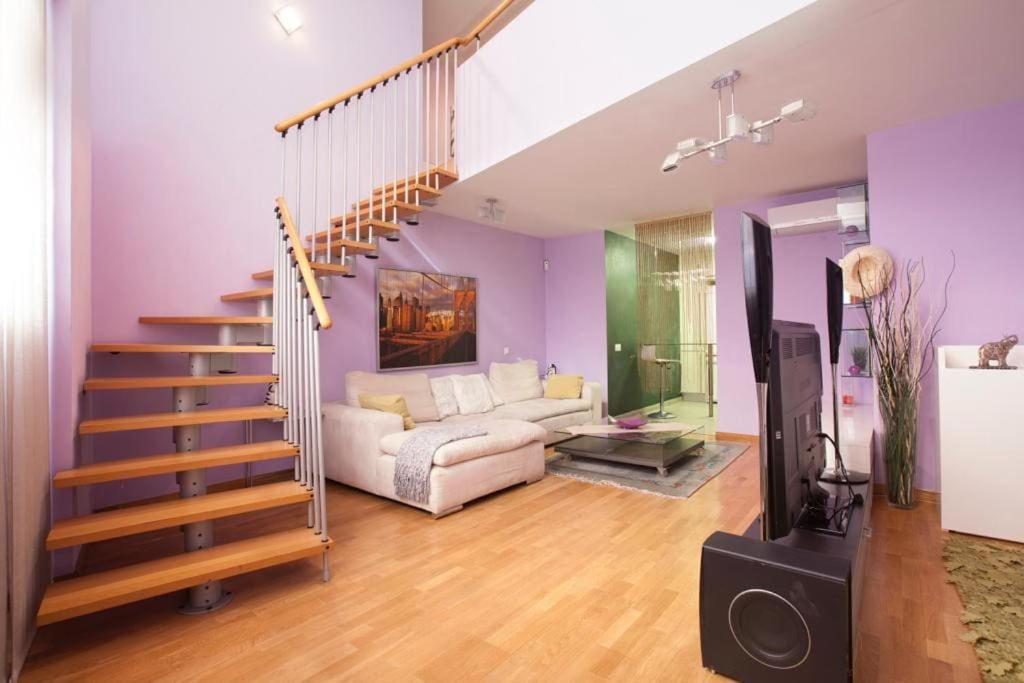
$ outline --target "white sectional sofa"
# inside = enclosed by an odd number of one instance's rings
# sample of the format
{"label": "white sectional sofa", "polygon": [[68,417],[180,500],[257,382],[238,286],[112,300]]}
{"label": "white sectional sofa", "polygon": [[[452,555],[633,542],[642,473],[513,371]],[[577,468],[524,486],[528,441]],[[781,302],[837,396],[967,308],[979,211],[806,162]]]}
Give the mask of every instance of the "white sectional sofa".
{"label": "white sectional sofa", "polygon": [[[580,398],[560,399],[535,397],[505,402],[489,384],[492,401],[502,403],[482,413],[448,415],[452,407],[445,405],[450,397],[434,396],[451,376],[429,378],[423,373],[397,374],[354,371],[346,374],[346,400],[323,405],[325,475],[332,480],[428,510],[437,517],[456,511],[467,501],[522,482],[530,483],[544,477],[544,445],[554,440],[553,430],[573,425],[594,423],[602,417],[602,391],[598,383],[584,382]],[[473,423],[486,425],[488,435],[450,443],[437,450],[431,472],[431,495],[427,505],[399,498],[395,493],[393,479],[396,453],[411,432],[403,429],[403,418],[398,414],[360,408],[359,396],[363,394],[402,394],[417,428]],[[525,391],[506,389],[511,398],[538,393],[532,388]]]}

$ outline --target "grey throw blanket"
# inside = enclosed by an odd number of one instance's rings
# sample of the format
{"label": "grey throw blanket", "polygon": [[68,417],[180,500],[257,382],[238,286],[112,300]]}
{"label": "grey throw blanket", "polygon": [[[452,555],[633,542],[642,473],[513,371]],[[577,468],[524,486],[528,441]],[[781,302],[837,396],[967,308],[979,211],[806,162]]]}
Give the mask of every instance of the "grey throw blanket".
{"label": "grey throw blanket", "polygon": [[435,453],[441,446],[459,440],[486,435],[487,431],[480,425],[466,425],[441,428],[421,428],[412,433],[399,449],[396,459],[394,475],[394,485],[397,496],[423,504],[428,503],[430,492],[430,473]]}

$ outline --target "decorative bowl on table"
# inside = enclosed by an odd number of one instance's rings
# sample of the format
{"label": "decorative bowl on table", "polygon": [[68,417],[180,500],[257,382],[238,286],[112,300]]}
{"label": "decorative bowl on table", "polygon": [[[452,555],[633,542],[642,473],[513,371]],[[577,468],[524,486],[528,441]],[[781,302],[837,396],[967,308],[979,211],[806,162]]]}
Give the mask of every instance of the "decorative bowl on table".
{"label": "decorative bowl on table", "polygon": [[648,423],[647,419],[643,417],[627,417],[625,418],[621,418],[615,419],[616,425],[624,429],[638,429]]}

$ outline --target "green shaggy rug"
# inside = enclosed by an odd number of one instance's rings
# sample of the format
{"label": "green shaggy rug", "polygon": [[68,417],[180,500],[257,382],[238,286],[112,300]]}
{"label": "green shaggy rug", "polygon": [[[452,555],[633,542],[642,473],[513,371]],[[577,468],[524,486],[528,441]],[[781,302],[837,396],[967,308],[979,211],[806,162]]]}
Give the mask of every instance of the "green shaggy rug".
{"label": "green shaggy rug", "polygon": [[969,629],[961,638],[974,644],[985,681],[1024,681],[1024,547],[993,543],[968,536],[950,533],[944,545],[944,559],[950,582],[956,585],[966,609],[960,619]]}

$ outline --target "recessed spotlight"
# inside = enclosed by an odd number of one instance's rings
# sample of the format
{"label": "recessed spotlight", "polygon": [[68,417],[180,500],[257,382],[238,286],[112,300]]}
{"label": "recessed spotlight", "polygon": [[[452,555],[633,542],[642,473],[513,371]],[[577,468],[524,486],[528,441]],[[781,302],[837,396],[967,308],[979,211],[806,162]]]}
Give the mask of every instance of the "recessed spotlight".
{"label": "recessed spotlight", "polygon": [[292,5],[285,5],[276,11],[274,15],[283,30],[286,34],[290,35],[299,29],[303,26],[302,20],[296,8]]}

